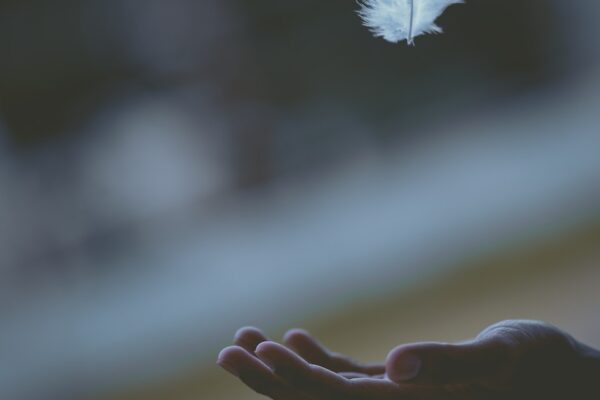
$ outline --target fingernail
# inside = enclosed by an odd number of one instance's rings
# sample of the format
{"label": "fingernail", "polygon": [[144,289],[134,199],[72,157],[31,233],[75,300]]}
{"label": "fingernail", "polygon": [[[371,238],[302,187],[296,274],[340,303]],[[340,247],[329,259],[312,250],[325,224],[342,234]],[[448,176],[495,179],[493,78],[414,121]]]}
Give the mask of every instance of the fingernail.
{"label": "fingernail", "polygon": [[230,365],[225,362],[218,360],[217,363],[219,366],[228,372],[236,377],[239,377],[239,374],[237,370]]}
{"label": "fingernail", "polygon": [[395,381],[407,381],[413,379],[417,377],[421,369],[422,364],[421,360],[418,356],[411,354],[405,354],[397,360],[392,370],[388,372],[390,378]]}

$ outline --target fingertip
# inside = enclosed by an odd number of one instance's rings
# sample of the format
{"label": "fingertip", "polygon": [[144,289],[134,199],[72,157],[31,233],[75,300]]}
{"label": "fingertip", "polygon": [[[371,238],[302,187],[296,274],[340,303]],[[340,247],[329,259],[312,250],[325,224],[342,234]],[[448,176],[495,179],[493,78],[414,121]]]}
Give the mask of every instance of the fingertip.
{"label": "fingertip", "polygon": [[307,331],[303,329],[293,329],[284,334],[284,343],[295,351],[302,357],[306,359],[307,361],[318,364],[324,364],[328,361],[329,354],[328,350],[324,347]]}
{"label": "fingertip", "polygon": [[311,338],[311,336],[309,332],[303,329],[298,328],[294,328],[287,331],[283,338],[284,342],[288,343],[289,342],[291,343],[299,340],[303,340],[307,338]]}
{"label": "fingertip", "polygon": [[235,339],[248,335],[254,336],[256,337],[263,336],[263,332],[260,329],[253,326],[246,326],[237,330],[234,336],[234,340]]}
{"label": "fingertip", "polygon": [[267,340],[263,332],[259,329],[251,326],[246,326],[248,327],[243,327],[237,330],[234,336],[234,342],[239,343],[250,343],[248,342],[258,343]]}
{"label": "fingertip", "polygon": [[256,349],[255,353],[260,360],[266,364],[272,369],[275,369],[279,363],[279,357],[276,355],[279,350],[277,343],[272,342],[262,342]]}
{"label": "fingertip", "polygon": [[251,326],[238,329],[234,336],[234,343],[239,346],[251,353],[253,353],[258,345],[262,342],[266,341],[267,339],[261,330]]}
{"label": "fingertip", "polygon": [[289,347],[295,350],[299,354],[304,357],[314,357],[321,352],[321,347],[311,335],[306,330],[300,329],[293,329],[284,334],[283,342]]}
{"label": "fingertip", "polygon": [[224,361],[226,362],[234,359],[238,357],[239,357],[240,353],[245,353],[244,349],[238,346],[228,346],[221,350],[217,358],[217,363]]}
{"label": "fingertip", "polygon": [[394,348],[388,355],[386,361],[386,373],[389,379],[395,382],[405,382],[415,379],[420,374],[423,364],[422,359],[414,348],[407,345]]}
{"label": "fingertip", "polygon": [[402,345],[396,347],[389,352],[386,358],[386,367],[390,366],[390,368],[394,364],[396,359],[400,357],[403,353],[408,351],[408,346],[406,345]]}
{"label": "fingertip", "polygon": [[270,341],[266,341],[261,343],[256,347],[256,349],[255,353],[260,357],[261,356],[269,356],[281,350],[284,347],[277,343]]}
{"label": "fingertip", "polygon": [[222,368],[228,372],[235,376],[239,376],[239,372],[235,366],[241,357],[244,357],[246,353],[245,350],[237,346],[230,346],[221,350],[217,358],[217,364]]}

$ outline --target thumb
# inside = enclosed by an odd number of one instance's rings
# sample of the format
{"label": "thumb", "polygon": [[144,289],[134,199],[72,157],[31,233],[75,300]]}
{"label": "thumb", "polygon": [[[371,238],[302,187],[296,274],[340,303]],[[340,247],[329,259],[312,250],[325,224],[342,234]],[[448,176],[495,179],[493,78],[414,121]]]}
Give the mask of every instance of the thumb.
{"label": "thumb", "polygon": [[386,373],[389,379],[396,382],[427,383],[439,384],[456,383],[466,383],[495,375],[508,365],[511,354],[510,343],[494,338],[483,338],[459,344],[433,343],[418,343],[399,346],[389,353],[386,363]]}

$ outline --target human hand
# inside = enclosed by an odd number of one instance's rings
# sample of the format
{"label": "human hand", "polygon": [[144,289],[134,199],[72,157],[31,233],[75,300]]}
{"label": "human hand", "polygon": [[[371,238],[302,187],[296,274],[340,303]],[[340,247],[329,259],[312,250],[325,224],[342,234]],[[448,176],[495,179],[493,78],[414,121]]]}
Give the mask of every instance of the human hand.
{"label": "human hand", "polygon": [[530,321],[505,321],[487,328],[474,339],[457,344],[435,343],[419,343],[399,346],[390,352],[385,364],[365,366],[327,350],[303,330],[294,330],[287,333],[284,341],[295,353],[278,344],[268,341],[260,331],[250,328],[241,329],[236,336],[235,346],[224,349],[219,356],[219,364],[238,377],[252,389],[275,400],[364,400],[441,399],[572,399],[600,399],[600,392],[595,386],[595,381],[600,375],[600,357],[597,351],[579,343],[562,331],[545,323]]}
{"label": "human hand", "polygon": [[[329,351],[303,330],[296,329],[288,331],[284,337],[284,342],[289,348],[294,349],[296,354],[278,344],[269,341],[261,331],[255,328],[242,328],[235,334],[234,341],[235,345],[222,350],[218,359],[218,364],[226,370],[239,378],[248,386],[255,391],[276,400],[308,400],[321,399],[321,389],[314,388],[313,394],[308,394],[310,384],[304,390],[298,390],[299,382],[290,377],[290,379],[281,376],[282,370],[272,371],[264,354],[265,349],[269,353],[269,348],[273,348],[276,354],[281,353],[284,358],[291,357],[292,362],[297,362],[301,368],[309,368],[316,381],[321,381],[334,385],[336,380],[341,383],[351,379],[370,377],[374,379],[383,380],[385,372],[385,367],[384,363],[371,365],[361,364],[345,356]],[[290,371],[291,375],[296,376],[296,372]]]}

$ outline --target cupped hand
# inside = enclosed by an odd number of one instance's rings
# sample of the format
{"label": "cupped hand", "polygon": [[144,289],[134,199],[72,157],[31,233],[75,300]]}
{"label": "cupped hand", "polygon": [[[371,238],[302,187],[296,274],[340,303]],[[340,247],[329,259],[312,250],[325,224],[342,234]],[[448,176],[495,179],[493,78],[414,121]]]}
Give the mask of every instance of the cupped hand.
{"label": "cupped hand", "polygon": [[[241,328],[235,335],[234,340],[235,345],[222,350],[218,359],[218,364],[226,370],[236,376],[256,392],[277,400],[313,400],[323,398],[325,388],[317,383],[324,382],[328,385],[344,384],[351,379],[370,377],[381,381],[385,373],[385,364],[368,365],[359,363],[345,356],[329,351],[304,330],[296,329],[288,331],[284,337],[284,342],[294,352],[283,346],[268,340],[262,332],[255,328]],[[280,355],[283,362],[290,361],[294,363],[288,377],[281,368],[274,369]],[[308,369],[311,377],[317,387],[310,388],[311,383],[301,384],[294,377],[301,379],[303,369]],[[270,354],[276,358],[275,363],[269,358]],[[297,386],[304,386],[300,391]]]}
{"label": "cupped hand", "polygon": [[505,321],[487,328],[474,339],[457,344],[437,343],[418,343],[399,346],[390,352],[384,365],[363,365],[326,349],[303,330],[292,330],[283,338],[287,347],[267,340],[263,333],[254,328],[243,328],[235,336],[235,346],[224,349],[219,356],[218,363],[241,380],[252,389],[275,400],[322,400],[483,399],[596,399],[600,397],[594,381],[600,377],[600,366],[598,352],[577,342],[567,334],[550,325],[533,321]]}

